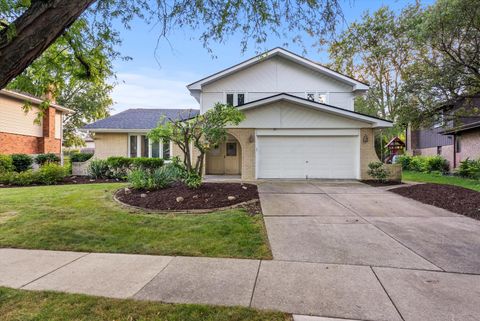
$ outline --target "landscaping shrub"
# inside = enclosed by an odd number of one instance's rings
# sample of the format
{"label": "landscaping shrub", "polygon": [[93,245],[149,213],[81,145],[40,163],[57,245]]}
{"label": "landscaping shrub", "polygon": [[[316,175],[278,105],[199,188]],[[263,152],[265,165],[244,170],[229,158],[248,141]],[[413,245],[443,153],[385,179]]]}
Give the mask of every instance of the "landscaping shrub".
{"label": "landscaping shrub", "polygon": [[38,174],[32,170],[26,170],[28,171],[20,172],[6,172],[2,174],[0,174],[0,183],[8,185],[26,186],[29,185],[36,183],[38,179]]}
{"label": "landscaping shrub", "polygon": [[76,153],[72,153],[70,154],[70,158],[71,162],[84,162],[88,160],[93,157],[93,153],[82,153],[78,152]]}
{"label": "landscaping shrub", "polygon": [[480,179],[480,159],[476,160],[471,160],[468,158],[465,160],[460,162],[460,164],[456,172],[457,175],[467,178],[476,179]]}
{"label": "landscaping shrub", "polygon": [[164,163],[163,159],[157,158],[151,158],[141,157],[139,158],[135,158],[131,159],[133,164],[133,168],[140,170],[143,170],[151,172],[151,173],[158,169],[162,167]]}
{"label": "landscaping shrub", "polygon": [[23,172],[31,168],[31,167],[33,163],[33,159],[31,156],[24,154],[13,154],[11,156],[15,172]]}
{"label": "landscaping shrub", "polygon": [[110,157],[106,160],[109,171],[109,175],[113,178],[124,179],[128,176],[129,170],[131,169],[132,165],[132,158],[122,157],[117,157],[113,156],[115,157]]}
{"label": "landscaping shrub", "polygon": [[152,172],[147,170],[141,169],[136,169],[131,171],[128,176],[128,180],[134,189],[138,189],[153,190],[165,188],[169,186],[175,182],[180,180],[182,172],[178,168],[172,164],[168,164],[164,166],[159,168],[158,168]]}
{"label": "landscaping shrub", "polygon": [[67,175],[67,171],[64,167],[54,163],[48,162],[41,166],[37,173],[37,182],[43,184],[47,185],[51,185],[63,180]]}
{"label": "landscaping shrub", "polygon": [[14,170],[13,161],[11,156],[9,155],[0,155],[0,173],[10,172]]}
{"label": "landscaping shrub", "polygon": [[104,178],[108,178],[110,174],[109,167],[106,160],[95,159],[89,163],[88,169],[87,169],[89,176],[95,179]]}
{"label": "landscaping shrub", "polygon": [[437,172],[445,173],[449,171],[448,161],[444,158],[438,155],[432,156],[416,156],[402,155],[397,158],[397,163],[400,163],[402,165],[402,169],[426,173]]}
{"label": "landscaping shrub", "polygon": [[56,164],[60,163],[60,157],[53,153],[49,153],[45,154],[40,154],[36,156],[35,161],[37,164],[41,166],[46,163],[56,163]]}
{"label": "landscaping shrub", "polygon": [[186,174],[186,176],[183,181],[189,188],[195,189],[200,187],[202,183],[202,178],[198,173],[194,172],[190,172]]}
{"label": "landscaping shrub", "polygon": [[389,171],[385,168],[383,163],[381,162],[372,162],[368,164],[369,169],[368,169],[367,173],[376,180],[380,182],[386,182],[389,174]]}

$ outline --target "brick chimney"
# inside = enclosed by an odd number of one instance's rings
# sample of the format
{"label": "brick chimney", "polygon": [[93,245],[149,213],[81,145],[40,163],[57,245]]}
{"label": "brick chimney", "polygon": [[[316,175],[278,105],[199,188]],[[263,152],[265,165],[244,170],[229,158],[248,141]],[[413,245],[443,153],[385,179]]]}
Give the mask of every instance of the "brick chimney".
{"label": "brick chimney", "polygon": [[[42,127],[43,137],[39,138],[39,153],[59,153],[60,149],[61,141],[55,138],[55,119],[56,109],[50,106],[43,111],[44,115],[43,116]],[[51,84],[43,97],[44,99],[49,101],[52,105],[56,103],[54,92],[56,88]]]}

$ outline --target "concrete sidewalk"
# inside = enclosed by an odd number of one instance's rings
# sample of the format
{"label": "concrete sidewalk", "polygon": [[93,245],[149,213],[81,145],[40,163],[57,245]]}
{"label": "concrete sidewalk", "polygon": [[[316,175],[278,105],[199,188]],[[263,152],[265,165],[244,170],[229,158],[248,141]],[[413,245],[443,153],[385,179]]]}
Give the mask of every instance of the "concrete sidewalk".
{"label": "concrete sidewalk", "polygon": [[[129,298],[176,303],[192,303],[250,307],[283,311],[300,315],[318,315],[344,319],[385,321],[390,320],[449,320],[453,317],[459,320],[474,321],[480,313],[480,276],[464,274],[391,268],[379,268],[357,265],[278,261],[265,261],[215,258],[177,257],[118,254],[84,253],[35,250],[0,249],[0,286],[31,290],[50,290],[120,298]],[[296,316],[297,320],[313,321],[316,319]]]}

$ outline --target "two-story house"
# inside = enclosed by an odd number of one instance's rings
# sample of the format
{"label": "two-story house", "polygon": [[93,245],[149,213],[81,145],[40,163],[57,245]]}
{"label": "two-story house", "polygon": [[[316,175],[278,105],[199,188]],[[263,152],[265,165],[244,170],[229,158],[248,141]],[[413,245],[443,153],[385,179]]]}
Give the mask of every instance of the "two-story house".
{"label": "two-story house", "polygon": [[[0,92],[0,154],[33,154],[52,153],[61,154],[63,131],[63,120],[66,114],[74,113],[73,111],[57,104],[52,99],[48,99],[52,102],[49,107],[43,110],[43,117],[37,121],[38,114],[40,113],[40,105],[44,103],[44,99],[27,94],[9,90],[2,89]],[[30,108],[26,109],[24,108],[27,104]]]}
{"label": "two-story house", "polygon": [[439,155],[448,160],[451,169],[456,168],[462,160],[468,159],[480,159],[480,94],[476,95],[462,98],[452,103],[441,106],[438,111],[440,116],[438,121],[431,127],[412,130],[410,127],[407,131],[407,151],[414,155],[423,155],[428,156],[435,155]]}
{"label": "two-story house", "polygon": [[85,129],[94,134],[96,147],[95,157],[102,158],[115,155],[128,156],[170,157],[178,155],[178,149],[167,142],[156,144],[149,143],[146,133],[157,124],[161,116],[166,114],[171,117],[186,119],[198,113],[204,113],[217,102],[231,104],[244,112],[246,119],[237,126],[230,127],[227,141],[209,152],[206,156],[205,174],[222,174],[241,175],[242,179],[249,180],[265,178],[311,178],[354,179],[367,178],[368,163],[378,160],[374,148],[373,129],[392,127],[392,122],[355,112],[353,104],[355,96],[364,94],[368,89],[368,85],[327,68],[319,64],[281,48],[277,48],[187,85],[191,95],[199,102],[199,110],[145,109],[132,109],[86,126]]}

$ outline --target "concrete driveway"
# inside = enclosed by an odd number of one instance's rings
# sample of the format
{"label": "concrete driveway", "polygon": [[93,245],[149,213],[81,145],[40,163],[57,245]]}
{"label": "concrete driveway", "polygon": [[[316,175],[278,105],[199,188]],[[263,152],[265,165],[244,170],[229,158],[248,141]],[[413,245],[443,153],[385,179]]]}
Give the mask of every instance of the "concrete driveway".
{"label": "concrete driveway", "polygon": [[[368,272],[373,275],[373,283],[380,285],[398,316],[407,321],[442,320],[478,320],[480,300],[480,222],[399,196],[380,188],[376,188],[354,181],[320,182],[270,181],[258,185],[268,235],[274,259],[286,263],[285,271],[277,267],[277,287],[265,289],[259,299],[252,302],[259,307],[274,307],[264,302],[273,296],[277,297],[276,306],[281,302],[286,306],[300,304],[294,300],[300,291],[314,291],[322,288],[322,299],[316,291],[318,301],[311,302],[310,312],[315,305],[319,316],[327,317],[332,316],[350,319],[364,319],[354,313],[344,313],[339,307],[334,314],[320,307],[327,297],[336,297],[345,290],[345,285],[360,298],[364,296],[360,282]],[[292,268],[287,264],[299,264],[306,261],[310,264],[330,264],[336,267],[329,272],[335,275],[337,270],[346,269],[356,277],[339,277],[338,282],[329,286],[315,277],[304,283],[304,287],[295,287],[287,277],[285,282],[281,273],[288,274]],[[260,289],[264,278],[261,273],[257,282]],[[298,320],[315,320],[297,317]],[[393,319],[391,314],[384,319]],[[315,274],[314,270],[306,274]]]}

